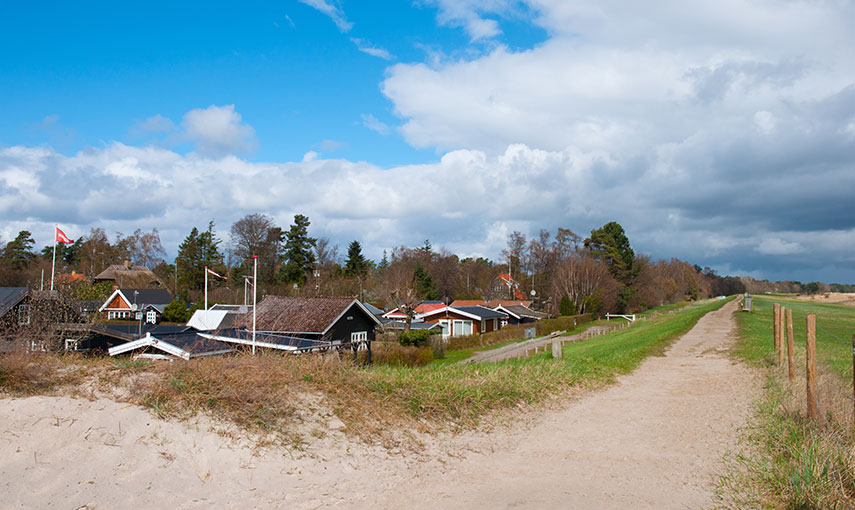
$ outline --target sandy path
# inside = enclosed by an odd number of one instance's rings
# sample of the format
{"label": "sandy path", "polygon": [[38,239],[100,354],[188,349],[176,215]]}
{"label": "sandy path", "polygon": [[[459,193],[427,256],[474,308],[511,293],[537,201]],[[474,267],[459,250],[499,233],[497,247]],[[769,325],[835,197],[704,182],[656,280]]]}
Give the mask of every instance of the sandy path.
{"label": "sandy path", "polygon": [[724,453],[736,445],[737,429],[744,424],[750,414],[758,383],[747,368],[730,360],[725,352],[736,330],[732,315],[737,306],[734,302],[702,318],[694,328],[674,344],[665,357],[650,358],[617,385],[587,397],[560,412],[551,414],[530,430],[508,437],[507,444],[486,455],[472,455],[446,472],[377,501],[380,508],[396,508],[406,501],[408,508],[700,508],[713,504],[712,488]]}
{"label": "sandy path", "polygon": [[[0,400],[0,507],[5,508],[306,508],[639,508],[698,508],[712,503],[711,486],[724,452],[735,444],[736,430],[747,418],[756,383],[747,369],[727,358],[723,350],[734,327],[731,314],[734,303],[703,318],[694,329],[675,344],[666,357],[652,358],[616,385],[557,411],[546,412],[531,424],[489,434],[473,434],[429,443],[425,456],[391,455],[380,449],[357,444],[330,430],[308,450],[311,456],[298,457],[279,449],[256,451],[214,432],[205,420],[192,424],[159,421],[140,408],[112,402],[46,397]],[[460,443],[484,452],[458,455]]]}

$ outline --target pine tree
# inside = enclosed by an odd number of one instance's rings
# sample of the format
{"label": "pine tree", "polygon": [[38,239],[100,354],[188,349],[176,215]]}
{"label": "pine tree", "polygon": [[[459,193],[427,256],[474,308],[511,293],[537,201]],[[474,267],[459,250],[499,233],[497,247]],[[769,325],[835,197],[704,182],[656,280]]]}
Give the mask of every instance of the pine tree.
{"label": "pine tree", "polygon": [[308,274],[312,271],[315,261],[313,248],[318,240],[308,236],[309,218],[298,213],[294,218],[294,223],[285,234],[285,257],[287,261],[279,271],[279,279],[285,283],[295,283],[301,286],[305,283]]}
{"label": "pine tree", "polygon": [[15,239],[9,242],[4,249],[3,256],[6,260],[14,269],[19,270],[24,269],[36,256],[32,251],[35,241],[33,240],[29,231],[23,230],[18,233]]}
{"label": "pine tree", "polygon": [[440,297],[436,286],[429,272],[419,263],[416,263],[414,270],[414,283],[415,289],[419,296],[424,300],[436,300]]}
{"label": "pine tree", "polygon": [[383,256],[380,263],[378,267],[379,270],[385,270],[389,265],[389,263],[386,250],[383,251]]}
{"label": "pine tree", "polygon": [[347,260],[344,269],[344,273],[348,276],[363,276],[367,273],[369,264],[362,253],[361,244],[355,240],[348,246],[348,251]]}
{"label": "pine tree", "polygon": [[206,266],[216,271],[225,271],[223,263],[223,257],[218,248],[220,241],[213,232],[214,222],[209,222],[208,230],[200,233],[195,226],[179,247],[178,255],[176,259],[179,286],[183,289],[202,289],[205,280],[204,267]]}

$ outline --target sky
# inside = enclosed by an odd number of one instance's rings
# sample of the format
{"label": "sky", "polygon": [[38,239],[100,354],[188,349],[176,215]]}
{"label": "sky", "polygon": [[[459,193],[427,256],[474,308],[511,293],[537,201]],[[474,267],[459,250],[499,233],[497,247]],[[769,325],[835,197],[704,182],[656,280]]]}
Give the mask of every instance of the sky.
{"label": "sky", "polygon": [[394,247],[431,244],[462,256],[485,256],[497,261],[511,231],[533,236],[541,229],[569,228],[583,236],[611,220],[622,224],[634,249],[655,259],[675,257],[728,274],[766,279],[855,283],[855,30],[855,2],[848,0],[726,0],[704,3],[547,0],[447,0],[383,1],[286,0],[278,2],[0,2],[0,244],[10,241],[22,228],[32,232],[38,247],[50,244],[55,222],[73,239],[101,226],[112,235],[157,228],[170,259],[190,230],[214,220],[218,236],[228,244],[230,224],[250,213],[265,213],[286,230],[296,213],[309,216],[312,236],[329,238],[344,253],[350,240],[359,240],[368,256],[377,260]]}

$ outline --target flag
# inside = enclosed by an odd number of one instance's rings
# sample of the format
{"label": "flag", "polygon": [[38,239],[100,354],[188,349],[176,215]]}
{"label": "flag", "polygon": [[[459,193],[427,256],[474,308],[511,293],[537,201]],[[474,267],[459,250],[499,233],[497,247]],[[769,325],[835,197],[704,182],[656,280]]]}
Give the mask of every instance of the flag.
{"label": "flag", "polygon": [[227,280],[227,278],[219,274],[208,268],[206,268],[208,273],[212,274],[214,276],[218,277],[222,279]]}
{"label": "flag", "polygon": [[249,277],[244,277],[246,283],[254,287],[254,284],[251,282]]}
{"label": "flag", "polygon": [[57,227],[55,227],[55,231],[56,229],[55,238],[55,242],[58,242],[66,244],[73,244],[74,242],[61,230]]}

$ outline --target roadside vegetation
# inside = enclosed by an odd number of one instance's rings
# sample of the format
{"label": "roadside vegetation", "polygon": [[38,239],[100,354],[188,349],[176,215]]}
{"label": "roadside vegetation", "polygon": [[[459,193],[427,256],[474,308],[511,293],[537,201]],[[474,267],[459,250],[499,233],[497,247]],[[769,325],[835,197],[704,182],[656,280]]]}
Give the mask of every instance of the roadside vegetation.
{"label": "roadside vegetation", "polygon": [[491,413],[507,411],[521,405],[538,405],[574,389],[586,389],[605,385],[636,368],[645,357],[662,352],[673,340],[690,329],[705,314],[724,305],[724,299],[692,305],[680,311],[660,313],[625,330],[566,345],[559,361],[547,354],[496,363],[459,365],[431,364],[419,367],[376,365],[367,368],[333,356],[243,355],[168,363],[55,356],[1,357],[0,376],[4,390],[13,394],[76,393],[97,396],[110,388],[122,387],[127,400],[144,405],[163,418],[183,418],[202,413],[239,425],[250,433],[267,437],[271,435],[291,445],[298,443],[294,431],[307,412],[327,410],[347,425],[347,431],[368,441],[396,445],[411,431],[461,430],[476,427]]}
{"label": "roadside vegetation", "polygon": [[[741,338],[734,354],[761,369],[765,378],[764,393],[757,407],[755,421],[744,436],[745,451],[729,459],[729,473],[722,478],[719,490],[724,505],[730,507],[793,508],[852,508],[855,503],[855,443],[852,407],[852,335],[855,331],[855,307],[809,302],[778,295],[774,296],[754,296],[754,312],[737,312]],[[790,383],[786,365],[778,368],[772,335],[772,306],[778,302],[793,312],[796,378]],[[820,426],[808,418],[806,408],[805,363],[806,316],[809,312],[817,316],[817,391],[825,426]]]}

